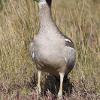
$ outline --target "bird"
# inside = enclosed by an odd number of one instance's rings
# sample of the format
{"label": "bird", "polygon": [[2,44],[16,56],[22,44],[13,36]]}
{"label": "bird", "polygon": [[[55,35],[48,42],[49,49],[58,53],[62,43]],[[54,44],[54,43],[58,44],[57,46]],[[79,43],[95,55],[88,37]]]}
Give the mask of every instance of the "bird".
{"label": "bird", "polygon": [[62,97],[63,95],[63,84],[64,76],[68,74],[73,68],[75,64],[76,54],[76,49],[75,49],[73,41],[68,37],[61,32],[57,26],[53,19],[52,14],[51,8],[52,0],[35,0],[33,1],[37,1],[39,8],[39,22],[40,24],[38,33],[35,35],[30,45],[29,49],[33,60],[36,64],[36,67],[38,71],[37,75],[38,79],[37,86],[39,93],[41,92],[41,88],[40,84],[41,78],[41,72],[46,72],[56,76],[59,76],[60,78],[60,84],[58,93],[58,97]]}

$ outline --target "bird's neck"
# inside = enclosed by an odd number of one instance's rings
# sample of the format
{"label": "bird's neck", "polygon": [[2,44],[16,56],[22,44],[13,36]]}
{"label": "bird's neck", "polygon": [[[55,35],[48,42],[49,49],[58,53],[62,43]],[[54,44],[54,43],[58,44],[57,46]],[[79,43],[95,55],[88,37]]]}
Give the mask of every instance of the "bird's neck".
{"label": "bird's neck", "polygon": [[[56,26],[54,22],[53,21],[51,13],[51,2],[49,6],[49,3],[46,1],[48,0],[40,0],[39,5],[39,13],[40,27],[40,31],[47,30],[51,30],[50,29],[51,28],[55,26]],[[49,29],[48,29],[48,28],[49,28]]]}

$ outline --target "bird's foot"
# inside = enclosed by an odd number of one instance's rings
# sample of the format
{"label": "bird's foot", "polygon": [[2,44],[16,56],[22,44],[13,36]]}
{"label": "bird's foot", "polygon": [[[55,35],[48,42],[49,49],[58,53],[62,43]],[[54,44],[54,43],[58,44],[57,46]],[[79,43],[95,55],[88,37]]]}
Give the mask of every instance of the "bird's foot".
{"label": "bird's foot", "polygon": [[59,91],[58,94],[58,100],[63,100],[62,91]]}
{"label": "bird's foot", "polygon": [[36,94],[34,95],[36,95],[34,100],[37,99],[35,100],[39,100],[39,99],[41,95],[41,87],[40,89],[37,85],[34,89]]}
{"label": "bird's foot", "polygon": [[36,89],[37,94],[40,95],[41,93],[41,87],[37,86]]}

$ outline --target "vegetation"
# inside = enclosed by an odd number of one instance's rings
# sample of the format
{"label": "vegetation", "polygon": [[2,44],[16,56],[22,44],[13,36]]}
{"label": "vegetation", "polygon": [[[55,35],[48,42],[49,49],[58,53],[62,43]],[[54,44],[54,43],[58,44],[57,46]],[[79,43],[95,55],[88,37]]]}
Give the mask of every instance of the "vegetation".
{"label": "vegetation", "polygon": [[[36,70],[35,66],[32,61],[28,48],[29,48],[29,44],[32,40],[34,36],[38,31],[39,26],[38,13],[38,7],[37,3],[32,1],[33,0],[0,0],[0,100],[18,100],[20,97],[20,100],[32,100],[30,99],[36,100],[34,99],[35,93],[35,89],[33,92],[32,86],[34,87],[33,83],[37,81],[36,74]],[[100,0],[53,0],[52,11],[54,20],[58,26],[61,31],[70,37],[74,41],[75,47],[77,51],[77,56],[76,65],[72,72],[71,72],[69,76],[70,80],[71,81],[73,86],[72,91],[72,93],[70,97],[66,97],[70,100],[100,100],[100,46]],[[45,98],[45,100],[50,100],[53,96],[48,92],[47,91],[47,96],[41,97],[41,100]],[[44,85],[46,77],[43,77],[42,85],[43,83]],[[30,96],[31,91],[33,94]],[[42,87],[44,86],[43,84]]]}

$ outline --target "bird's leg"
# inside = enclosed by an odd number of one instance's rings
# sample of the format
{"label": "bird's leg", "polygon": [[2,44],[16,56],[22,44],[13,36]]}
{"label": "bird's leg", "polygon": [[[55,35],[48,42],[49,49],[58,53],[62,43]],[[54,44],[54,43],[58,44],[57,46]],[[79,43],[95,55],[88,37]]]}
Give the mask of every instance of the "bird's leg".
{"label": "bird's leg", "polygon": [[59,73],[60,77],[60,87],[59,88],[58,97],[62,98],[62,93],[63,95],[62,88],[63,90],[63,85],[64,73]]}
{"label": "bird's leg", "polygon": [[41,79],[41,71],[38,71],[38,82],[37,85],[39,95],[41,92],[40,79],[41,81],[40,77]]}

